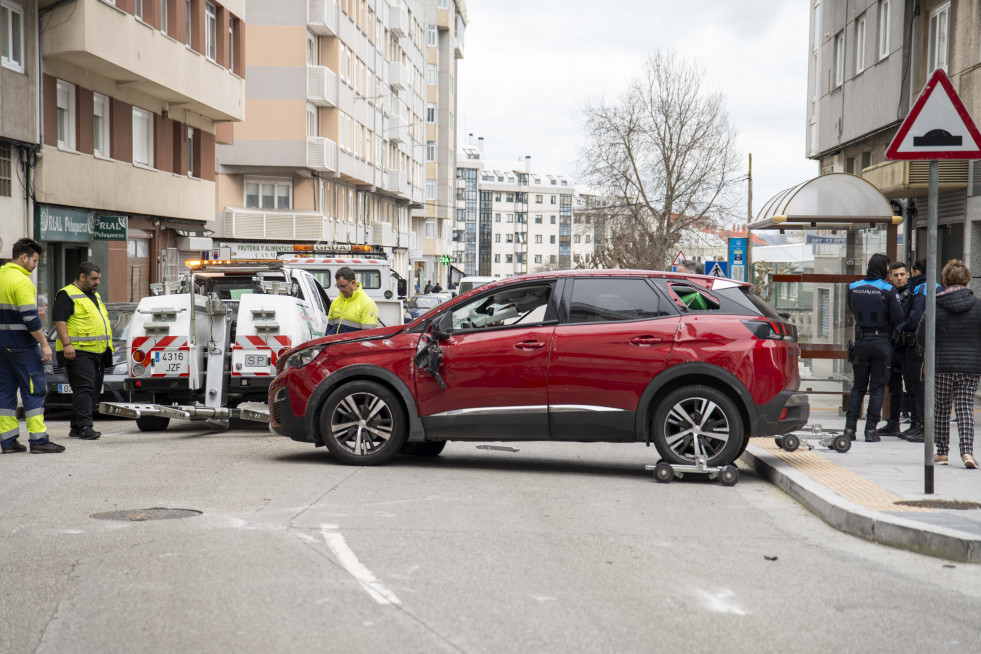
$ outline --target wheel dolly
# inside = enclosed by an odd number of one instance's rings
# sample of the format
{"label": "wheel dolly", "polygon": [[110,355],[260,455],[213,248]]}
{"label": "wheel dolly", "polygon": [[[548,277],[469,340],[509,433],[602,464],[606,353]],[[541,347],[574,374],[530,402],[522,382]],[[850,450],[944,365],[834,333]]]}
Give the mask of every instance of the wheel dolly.
{"label": "wheel dolly", "polygon": [[809,431],[785,434],[774,438],[775,443],[783,450],[790,452],[797,450],[803,441],[808,450],[813,450],[814,446],[809,442],[815,440],[823,447],[842,453],[849,451],[851,447],[851,439],[845,436],[842,431],[830,430],[824,430],[821,424],[814,424],[809,426]]}
{"label": "wheel dolly", "polygon": [[644,469],[653,471],[655,480],[660,483],[668,483],[676,477],[682,479],[686,473],[706,475],[711,479],[716,479],[724,486],[733,486],[739,481],[739,469],[733,465],[726,465],[719,467],[714,467],[707,464],[708,458],[702,449],[698,432],[693,434],[693,444],[695,452],[695,464],[673,464],[661,459],[654,465],[647,465]]}

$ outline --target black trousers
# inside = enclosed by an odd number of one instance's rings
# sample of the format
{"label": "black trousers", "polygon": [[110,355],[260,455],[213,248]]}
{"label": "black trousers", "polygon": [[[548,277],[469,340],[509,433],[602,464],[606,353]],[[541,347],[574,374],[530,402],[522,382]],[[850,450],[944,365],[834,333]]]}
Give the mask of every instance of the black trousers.
{"label": "black trousers", "polygon": [[920,377],[923,358],[916,346],[904,347],[903,376],[907,394],[910,398],[911,427],[923,428],[925,402],[924,393],[924,383]]}
{"label": "black trousers", "polygon": [[899,424],[904,403],[903,380],[903,356],[905,348],[894,347],[891,359],[891,367],[887,383],[887,388],[889,392],[890,402],[888,421]]}
{"label": "black trousers", "polygon": [[93,416],[97,412],[104,376],[104,355],[76,349],[76,356],[74,360],[64,359],[64,365],[68,379],[73,391],[73,411],[70,423],[70,427],[73,432],[80,431],[87,427],[91,428],[93,424]]}
{"label": "black trousers", "polygon": [[854,381],[850,394],[846,415],[846,427],[855,429],[860,415],[863,401],[867,391],[869,398],[866,416],[868,425],[874,426],[880,421],[881,407],[883,401],[885,385],[889,376],[892,357],[892,345],[886,336],[874,336],[855,341],[855,353],[856,361],[853,365]]}

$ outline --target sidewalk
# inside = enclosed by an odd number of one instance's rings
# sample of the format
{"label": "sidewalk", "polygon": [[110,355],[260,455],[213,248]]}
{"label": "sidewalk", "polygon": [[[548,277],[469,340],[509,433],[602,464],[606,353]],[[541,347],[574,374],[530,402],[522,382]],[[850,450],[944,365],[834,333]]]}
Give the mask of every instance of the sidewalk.
{"label": "sidewalk", "polygon": [[[808,451],[803,440],[797,452],[787,452],[777,447],[773,438],[753,438],[742,459],[762,476],[799,501],[831,525],[843,531],[878,543],[955,561],[981,563],[981,470],[965,469],[960,459],[956,424],[951,424],[950,466],[934,466],[934,494],[924,494],[924,446],[893,437],[883,437],[880,443],[864,443],[864,421],[860,421],[858,438],[847,453],[839,453],[811,441],[815,449]],[[843,430],[845,419],[835,408],[812,406],[809,425],[819,424],[825,429]],[[975,502],[979,508],[966,510],[900,505],[902,501]],[[981,429],[976,428],[976,455],[981,455]]]}

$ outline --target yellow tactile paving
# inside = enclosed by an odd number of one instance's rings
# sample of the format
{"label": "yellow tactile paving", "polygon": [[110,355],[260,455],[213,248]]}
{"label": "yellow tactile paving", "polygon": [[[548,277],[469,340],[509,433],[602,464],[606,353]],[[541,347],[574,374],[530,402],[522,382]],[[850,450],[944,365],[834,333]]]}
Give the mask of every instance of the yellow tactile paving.
{"label": "yellow tactile paving", "polygon": [[754,445],[768,452],[850,502],[873,510],[884,511],[932,512],[928,509],[894,504],[904,498],[852,472],[841,467],[815,452],[806,449],[803,445],[796,452],[788,452],[778,447],[773,438],[758,437],[750,440]]}

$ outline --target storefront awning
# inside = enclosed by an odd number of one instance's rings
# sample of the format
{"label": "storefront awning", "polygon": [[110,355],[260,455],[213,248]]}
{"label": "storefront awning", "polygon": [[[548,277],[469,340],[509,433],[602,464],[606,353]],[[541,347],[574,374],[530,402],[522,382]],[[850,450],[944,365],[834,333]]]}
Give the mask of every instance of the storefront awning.
{"label": "storefront awning", "polygon": [[814,228],[852,230],[881,225],[902,224],[902,217],[894,215],[889,202],[876,187],[859,176],[843,173],[831,173],[814,178],[778,193],[765,204],[757,216],[757,220],[747,227],[751,230],[777,230]]}

